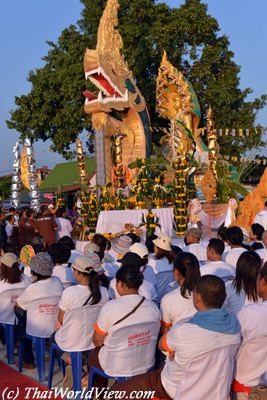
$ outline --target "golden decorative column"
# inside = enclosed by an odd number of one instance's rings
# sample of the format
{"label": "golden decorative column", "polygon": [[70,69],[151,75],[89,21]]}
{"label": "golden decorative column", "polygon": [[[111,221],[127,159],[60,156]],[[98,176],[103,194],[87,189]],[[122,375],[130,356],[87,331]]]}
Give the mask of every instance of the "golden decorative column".
{"label": "golden decorative column", "polygon": [[81,186],[85,186],[88,185],[88,178],[85,166],[84,158],[85,159],[82,143],[80,139],[77,139],[76,142],[76,148],[79,171]]}

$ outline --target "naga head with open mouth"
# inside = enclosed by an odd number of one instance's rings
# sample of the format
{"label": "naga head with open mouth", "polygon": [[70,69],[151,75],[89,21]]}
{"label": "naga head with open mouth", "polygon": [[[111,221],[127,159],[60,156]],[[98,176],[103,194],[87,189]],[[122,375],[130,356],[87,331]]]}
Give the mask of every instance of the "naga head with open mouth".
{"label": "naga head with open mouth", "polygon": [[121,52],[123,45],[122,39],[118,30],[118,0],[108,0],[107,4],[100,21],[97,38],[97,45],[95,50],[86,49],[84,60],[84,64],[85,78],[91,82],[96,88],[96,93],[87,90],[83,93],[85,97],[85,113],[90,114],[100,112],[123,111],[130,108],[134,108],[137,112],[142,111],[146,108],[145,102],[135,83],[130,70]]}

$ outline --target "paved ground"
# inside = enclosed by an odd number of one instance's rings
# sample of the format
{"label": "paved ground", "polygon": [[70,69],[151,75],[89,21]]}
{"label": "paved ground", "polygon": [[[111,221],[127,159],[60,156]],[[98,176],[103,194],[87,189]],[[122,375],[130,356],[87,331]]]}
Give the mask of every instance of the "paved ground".
{"label": "paved ground", "polygon": [[[54,374],[53,379],[53,387],[58,387],[58,388],[62,387],[62,382],[63,380],[62,373],[58,366],[57,362],[55,362]],[[36,367],[35,369],[31,370],[23,370],[22,373],[31,378],[37,381],[38,381],[38,372]],[[6,353],[5,348],[1,343],[0,346],[0,360],[6,363],[7,363]],[[47,351],[46,360],[46,381],[42,384],[47,387],[47,380],[49,361],[49,355]],[[18,370],[15,364],[9,366],[13,368],[17,371]],[[16,354],[15,357],[15,361],[18,360],[18,356]]]}

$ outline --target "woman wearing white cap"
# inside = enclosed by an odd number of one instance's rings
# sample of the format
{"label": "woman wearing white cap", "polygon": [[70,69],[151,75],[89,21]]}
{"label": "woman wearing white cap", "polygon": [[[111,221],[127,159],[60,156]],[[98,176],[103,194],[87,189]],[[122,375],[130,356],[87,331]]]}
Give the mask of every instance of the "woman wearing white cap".
{"label": "woman wearing white cap", "polygon": [[[10,305],[14,300],[14,289],[18,289],[17,296],[21,291],[21,294],[24,290],[30,283],[27,279],[22,273],[19,267],[18,260],[16,255],[12,253],[5,253],[0,259],[0,292],[1,296],[0,309],[0,322],[4,322],[5,319],[10,311]],[[4,336],[4,332],[0,330],[0,339],[2,340]],[[15,313],[14,315],[13,324],[15,321]]]}
{"label": "woman wearing white cap", "polygon": [[12,253],[5,253],[0,259],[0,294],[10,289],[15,289],[20,288],[24,289],[31,283],[27,279],[25,275],[23,275],[19,267],[18,260],[17,256]]}
{"label": "woman wearing white cap", "polygon": [[150,257],[148,263],[153,269],[156,275],[156,285],[155,285],[157,293],[158,298],[159,302],[163,296],[167,293],[168,289],[168,285],[174,280],[173,273],[173,267],[172,263],[174,259],[174,254],[171,247],[171,238],[165,235],[160,235],[157,239],[153,240],[155,252],[153,256]]}
{"label": "woman wearing white cap", "polygon": [[[77,257],[73,263],[72,268],[77,285],[65,289],[59,303],[59,311],[58,315],[59,329],[50,337],[50,343],[56,342],[60,349],[65,352],[76,351],[85,351],[94,347],[92,340],[94,329],[94,324],[102,307],[108,300],[108,293],[106,288],[101,287],[98,276],[103,273],[98,255],[93,252],[87,252],[86,256]],[[65,387],[72,388],[72,373],[70,364],[67,368],[63,384]],[[70,313],[75,308],[75,314]],[[66,359],[66,361],[69,365],[71,361]]]}

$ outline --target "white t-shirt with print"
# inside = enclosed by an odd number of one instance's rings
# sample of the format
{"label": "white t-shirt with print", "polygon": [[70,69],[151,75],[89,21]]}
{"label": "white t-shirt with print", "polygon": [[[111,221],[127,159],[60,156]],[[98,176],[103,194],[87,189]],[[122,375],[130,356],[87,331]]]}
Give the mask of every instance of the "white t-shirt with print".
{"label": "white t-shirt with print", "polygon": [[59,239],[65,236],[71,237],[71,233],[73,230],[72,224],[71,223],[68,219],[60,217],[61,218],[56,218],[55,220],[57,224],[58,229],[56,233],[57,233],[58,240]]}
{"label": "white t-shirt with print", "polygon": [[211,261],[206,264],[200,268],[201,277],[202,276],[207,275],[209,274],[214,275],[224,280],[225,281],[230,280],[234,278],[236,273],[236,269],[232,266],[223,261]]}
{"label": "white t-shirt with print", "polygon": [[[191,323],[182,323],[171,328],[166,337],[166,343],[169,349],[170,350],[175,352],[174,360],[170,360],[168,356],[166,362],[161,374],[161,381],[165,390],[172,399],[174,399],[176,394],[179,390],[185,379],[190,379],[188,368],[190,368],[190,362],[197,357],[197,356],[207,352],[225,347],[225,352],[229,351],[226,346],[236,345],[236,351],[240,343],[240,334],[231,335],[208,330]],[[218,376],[211,367],[209,374],[209,379],[215,382],[218,382]],[[225,376],[220,376],[220,380],[224,380]],[[222,396],[217,399],[224,399],[227,398]],[[205,384],[203,381],[201,385]],[[196,392],[198,389],[196,386]]]}
{"label": "white t-shirt with print", "polygon": [[22,309],[27,310],[29,303],[35,300],[45,298],[56,296],[61,296],[63,291],[63,286],[59,278],[51,276],[53,277],[30,284],[18,298],[17,302]]}
{"label": "white t-shirt with print", "polygon": [[22,279],[21,282],[11,284],[0,279],[0,294],[1,298],[0,305],[0,323],[14,324],[15,320],[14,307],[18,297],[19,297],[30,283],[27,279]]}
{"label": "white t-shirt with print", "polygon": [[247,251],[245,248],[241,247],[236,247],[238,248],[233,248],[227,252],[226,251],[223,255],[223,261],[224,261],[228,264],[229,264],[235,268],[238,260],[240,256],[243,252]]}
{"label": "white t-shirt with print", "polygon": [[259,384],[263,384],[267,385],[267,374],[266,376],[267,367],[267,301],[259,302],[244,307],[237,315],[241,328],[242,342],[237,355],[237,366],[235,379],[240,383],[248,387],[253,387]]}
{"label": "white t-shirt with print", "polygon": [[161,315],[161,324],[166,327],[172,326],[178,323],[180,323],[190,320],[197,311],[194,306],[193,301],[193,294],[189,295],[187,293],[187,298],[183,297],[181,293],[180,288],[178,288],[167,294],[162,298],[160,307]]}
{"label": "white t-shirt with print", "polygon": [[53,276],[57,276],[61,281],[64,287],[66,287],[77,283],[75,279],[71,268],[67,266],[69,265],[67,264],[61,264],[63,265],[58,265],[54,266],[53,272]]}
{"label": "white t-shirt with print", "polygon": [[184,248],[184,252],[189,252],[195,255],[198,260],[201,261],[206,261],[207,259],[207,247],[206,247],[199,243],[195,243],[193,244],[188,245]]}
{"label": "white t-shirt with print", "polygon": [[[83,306],[83,305],[87,300],[90,296],[91,292],[88,286],[77,284],[77,285],[69,287],[65,289],[59,302],[59,307],[62,311],[66,312],[68,310]],[[100,302],[102,305],[108,301],[109,300],[108,293],[107,289],[103,287],[100,286],[101,297],[101,301]]]}
{"label": "white t-shirt with print", "polygon": [[[143,280],[143,282],[141,286],[140,285],[139,290],[138,292],[140,296],[144,296],[147,299],[153,301],[157,301],[157,294],[155,288],[149,281]],[[116,279],[114,279],[110,282],[109,291],[109,295],[111,299],[113,299],[121,297],[117,291],[116,286]]]}
{"label": "white t-shirt with print", "polygon": [[88,287],[83,285],[75,285],[64,290],[62,297],[59,303],[59,308],[65,312],[62,325],[56,333],[55,338],[57,345],[64,351],[85,351],[94,348],[94,345],[92,341],[94,330],[94,324],[95,324],[100,311],[102,307],[108,300],[108,293],[106,288],[100,286],[101,298],[99,303],[93,305],[91,304],[84,305],[91,293]]}
{"label": "white t-shirt with print", "polygon": [[225,283],[226,291],[226,299],[223,305],[223,308],[225,308],[230,312],[234,314],[237,314],[245,305],[254,304],[253,300],[249,300],[243,288],[238,295],[235,288],[233,285],[233,281],[229,281]]}
{"label": "white t-shirt with print", "polygon": [[142,299],[141,295],[126,295],[110,301],[103,306],[101,310],[94,329],[100,334],[105,336],[104,345],[100,350],[99,355],[99,361],[104,371],[111,376],[133,376],[144,373],[150,369],[154,364],[155,351],[160,325],[160,314],[158,309],[154,303],[145,299],[138,309],[126,319],[115,325],[114,324],[133,310],[139,304]]}
{"label": "white t-shirt with print", "polygon": [[26,276],[22,274],[21,277],[21,281],[17,283],[13,283],[13,284],[3,281],[5,280],[0,280],[0,294],[8,290],[19,289],[24,289],[30,285],[30,283]]}

